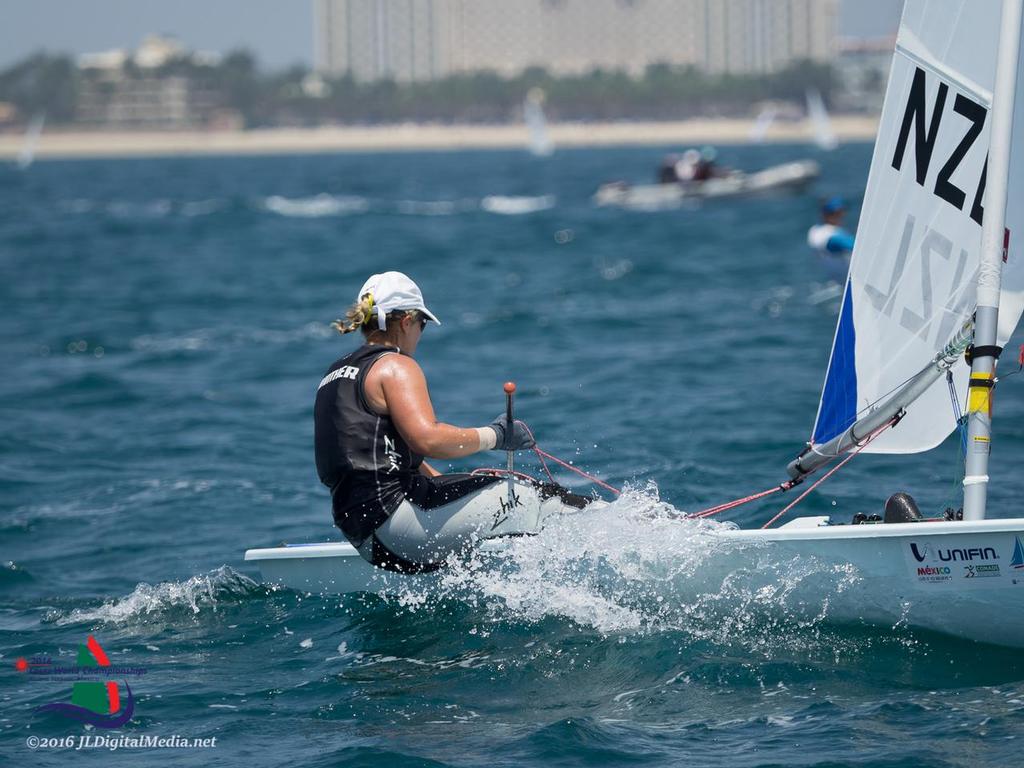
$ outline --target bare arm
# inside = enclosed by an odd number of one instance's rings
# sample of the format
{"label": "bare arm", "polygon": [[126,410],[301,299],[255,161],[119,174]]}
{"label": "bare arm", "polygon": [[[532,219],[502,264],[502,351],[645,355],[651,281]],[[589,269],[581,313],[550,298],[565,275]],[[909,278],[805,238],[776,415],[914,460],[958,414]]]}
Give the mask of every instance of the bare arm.
{"label": "bare arm", "polygon": [[396,354],[382,357],[368,373],[365,384],[366,397],[373,409],[390,416],[399,433],[413,451],[428,457],[443,459],[464,457],[481,450],[480,438],[476,429],[458,427],[437,421],[430,399],[425,378],[419,365],[410,357]]}

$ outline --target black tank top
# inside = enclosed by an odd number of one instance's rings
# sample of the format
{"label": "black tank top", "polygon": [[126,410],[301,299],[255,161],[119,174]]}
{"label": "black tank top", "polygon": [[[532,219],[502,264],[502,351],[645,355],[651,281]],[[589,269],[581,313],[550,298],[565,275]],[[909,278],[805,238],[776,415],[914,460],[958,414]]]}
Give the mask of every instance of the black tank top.
{"label": "black tank top", "polygon": [[390,417],[373,412],[366,401],[364,389],[365,378],[373,364],[385,354],[401,352],[395,346],[365,345],[331,365],[318,386],[314,408],[316,466],[321,481],[331,489],[335,523],[357,547],[391,515],[414,485],[423,456],[413,453],[396,429]]}

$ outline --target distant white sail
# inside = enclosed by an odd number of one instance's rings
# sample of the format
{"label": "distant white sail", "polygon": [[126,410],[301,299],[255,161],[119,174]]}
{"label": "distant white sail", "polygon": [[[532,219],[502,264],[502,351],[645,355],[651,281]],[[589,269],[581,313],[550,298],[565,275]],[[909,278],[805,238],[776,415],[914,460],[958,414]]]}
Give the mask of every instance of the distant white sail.
{"label": "distant white sail", "polygon": [[806,93],[807,114],[813,130],[815,143],[821,150],[830,151],[836,148],[839,142],[832,130],[829,116],[821,95],[817,89],[809,89]]}
{"label": "distant white sail", "polygon": [[34,160],[35,150],[45,122],[45,115],[40,114],[34,117],[29,125],[24,138],[23,143],[16,160],[16,164],[18,168],[23,169],[28,168]]}
{"label": "distant white sail", "polygon": [[[974,312],[984,202],[989,122],[1001,13],[1000,3],[965,0],[906,0],[838,326],[812,439],[818,445],[837,435],[925,365]],[[1017,243],[1024,234],[1024,121],[1023,76],[1018,80],[1006,220],[1008,253],[1004,258],[998,342],[1005,345],[1024,310],[1024,257]],[[866,449],[871,452],[900,453],[923,451],[938,445],[956,426],[945,381],[938,381],[911,406],[899,427],[883,434]],[[970,369],[962,360],[952,370],[958,394],[963,398]]]}
{"label": "distant white sail", "polygon": [[524,117],[529,133],[529,148],[531,153],[536,156],[547,156],[552,154],[554,150],[554,145],[548,133],[547,126],[543,110],[543,105],[545,98],[543,91],[538,88],[532,88],[528,93],[524,103]]}
{"label": "distant white sail", "polygon": [[773,105],[769,105],[760,111],[756,118],[755,122],[750,131],[749,136],[750,143],[759,143],[763,142],[768,130],[774,121],[777,114],[777,108]]}

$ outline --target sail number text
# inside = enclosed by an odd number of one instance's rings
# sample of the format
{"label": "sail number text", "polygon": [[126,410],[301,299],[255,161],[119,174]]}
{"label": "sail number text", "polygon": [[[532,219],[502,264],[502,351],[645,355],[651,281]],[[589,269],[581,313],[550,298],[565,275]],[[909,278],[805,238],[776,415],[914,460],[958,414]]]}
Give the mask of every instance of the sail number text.
{"label": "sail number text", "polygon": [[[892,160],[892,168],[901,171],[912,127],[914,131],[915,177],[918,185],[925,186],[950,87],[940,81],[929,121],[927,115],[925,70],[916,67]],[[953,105],[953,111],[967,120],[966,131],[937,174],[933,191],[936,196],[963,211],[967,197],[966,193],[952,182],[951,178],[982,132],[987,114],[986,107],[957,92]],[[980,225],[983,219],[982,201],[986,182],[987,156],[973,195],[969,217]]]}

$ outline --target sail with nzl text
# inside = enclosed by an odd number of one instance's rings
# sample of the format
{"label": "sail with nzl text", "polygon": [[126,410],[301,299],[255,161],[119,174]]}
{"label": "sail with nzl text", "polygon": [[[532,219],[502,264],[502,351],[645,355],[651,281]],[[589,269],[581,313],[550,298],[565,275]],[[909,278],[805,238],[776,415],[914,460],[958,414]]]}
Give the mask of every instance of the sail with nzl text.
{"label": "sail with nzl text", "polygon": [[[984,211],[990,119],[1002,4],[964,0],[906,0],[843,301],[812,439],[817,446],[840,434],[928,363],[971,317],[974,310]],[[1024,309],[1024,256],[1019,243],[1024,231],[1024,105],[1020,92],[1024,77],[1019,76],[1015,101],[998,342],[1005,345]],[[898,427],[887,431],[864,450],[881,453],[910,453],[934,448],[957,426],[946,381],[940,379],[910,406]],[[962,359],[952,369],[955,391],[963,399],[970,368]]]}

